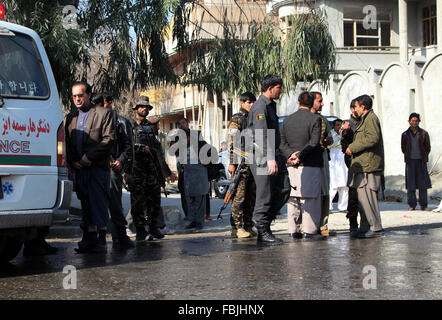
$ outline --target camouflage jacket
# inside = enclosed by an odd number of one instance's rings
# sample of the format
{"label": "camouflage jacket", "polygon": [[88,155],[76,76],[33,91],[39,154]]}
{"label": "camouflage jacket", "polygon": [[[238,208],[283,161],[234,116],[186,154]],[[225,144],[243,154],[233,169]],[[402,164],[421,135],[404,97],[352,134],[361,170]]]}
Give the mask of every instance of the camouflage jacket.
{"label": "camouflage jacket", "polygon": [[228,140],[229,160],[229,164],[238,164],[240,159],[233,151],[234,147],[244,149],[244,147],[241,142],[241,146],[238,146],[238,141],[237,139],[242,131],[247,127],[247,117],[249,112],[245,108],[241,108],[239,113],[234,114],[228,126]]}

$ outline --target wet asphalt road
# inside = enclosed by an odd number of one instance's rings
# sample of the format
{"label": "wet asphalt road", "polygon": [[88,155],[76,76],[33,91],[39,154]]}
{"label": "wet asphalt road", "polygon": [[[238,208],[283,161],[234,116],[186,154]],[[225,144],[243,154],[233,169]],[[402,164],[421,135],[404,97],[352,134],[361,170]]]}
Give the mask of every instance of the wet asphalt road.
{"label": "wet asphalt road", "polygon": [[[168,236],[164,239],[139,244],[136,248],[125,251],[114,251],[110,239],[108,243],[108,253],[104,255],[74,253],[78,239],[55,239],[50,242],[59,248],[59,254],[40,258],[25,259],[21,254],[10,263],[0,268],[0,299],[94,299],[219,300],[351,299],[442,299],[442,228],[440,224],[423,225],[412,228],[401,227],[387,228],[384,237],[373,239],[351,239],[346,231],[325,241],[307,242],[289,239],[284,230],[275,230],[284,241],[283,245],[270,247],[257,245],[254,239],[235,240],[229,237],[227,224],[225,220],[219,226],[199,234],[178,235]],[[65,289],[64,285],[70,286],[75,273],[77,289]],[[76,271],[62,271],[67,266],[74,266]]]}

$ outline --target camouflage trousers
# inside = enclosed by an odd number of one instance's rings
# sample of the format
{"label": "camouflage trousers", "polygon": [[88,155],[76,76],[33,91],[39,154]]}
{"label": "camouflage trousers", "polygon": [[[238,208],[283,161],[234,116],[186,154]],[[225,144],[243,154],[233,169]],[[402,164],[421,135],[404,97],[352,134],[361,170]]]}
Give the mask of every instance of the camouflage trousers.
{"label": "camouflage trousers", "polygon": [[256,187],[253,176],[248,166],[246,166],[240,172],[241,176],[239,180],[236,193],[232,201],[231,212],[231,217],[230,221],[232,227],[237,229],[241,228],[250,229],[253,225],[252,218],[255,204],[256,192]]}
{"label": "camouflage trousers", "polygon": [[145,159],[140,161],[136,159],[133,167],[132,180],[129,185],[130,196],[131,200],[131,215],[132,215],[135,227],[154,226],[161,211],[161,187],[158,181],[157,172],[154,164],[150,161]]}

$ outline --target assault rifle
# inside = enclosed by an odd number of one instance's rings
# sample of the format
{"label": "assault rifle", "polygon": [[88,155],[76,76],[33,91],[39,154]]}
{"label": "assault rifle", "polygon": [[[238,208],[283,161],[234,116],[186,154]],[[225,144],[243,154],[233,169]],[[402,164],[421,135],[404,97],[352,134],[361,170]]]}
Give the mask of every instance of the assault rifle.
{"label": "assault rifle", "polygon": [[232,178],[227,182],[229,186],[223,201],[224,201],[223,205],[220,210],[219,215],[218,213],[217,220],[223,219],[222,218],[221,213],[228,205],[231,199],[235,196],[237,189],[237,188],[241,175],[240,173],[245,164],[245,160],[249,158],[247,153],[241,151],[235,148],[234,147],[233,152],[241,157],[241,159],[239,165],[238,165]]}

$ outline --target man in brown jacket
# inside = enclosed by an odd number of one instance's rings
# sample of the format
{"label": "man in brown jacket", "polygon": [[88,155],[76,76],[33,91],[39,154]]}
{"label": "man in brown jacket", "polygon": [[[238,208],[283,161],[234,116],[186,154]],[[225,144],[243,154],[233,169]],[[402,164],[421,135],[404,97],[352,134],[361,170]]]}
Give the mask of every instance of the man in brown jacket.
{"label": "man in brown jacket", "polygon": [[82,212],[82,222],[83,238],[78,244],[77,253],[84,253],[89,252],[102,253],[106,252],[106,228],[108,221],[109,198],[110,188],[110,159],[112,148],[115,138],[114,119],[110,110],[94,106],[90,101],[91,95],[91,86],[84,82],[75,82],[72,87],[72,98],[77,109],[67,115],[65,125],[65,133],[68,164],[74,172],[75,188],[78,197],[81,202]]}
{"label": "man in brown jacket", "polygon": [[409,210],[414,210],[417,204],[416,195],[416,189],[419,189],[419,202],[421,210],[428,211],[427,193],[427,189],[431,187],[431,183],[427,168],[428,156],[431,150],[429,134],[423,129],[419,127],[420,119],[420,115],[416,113],[411,113],[409,117],[409,122],[410,126],[406,131],[402,133],[401,140],[401,148],[404,155],[404,160],[406,164],[405,176]]}

